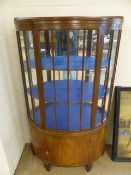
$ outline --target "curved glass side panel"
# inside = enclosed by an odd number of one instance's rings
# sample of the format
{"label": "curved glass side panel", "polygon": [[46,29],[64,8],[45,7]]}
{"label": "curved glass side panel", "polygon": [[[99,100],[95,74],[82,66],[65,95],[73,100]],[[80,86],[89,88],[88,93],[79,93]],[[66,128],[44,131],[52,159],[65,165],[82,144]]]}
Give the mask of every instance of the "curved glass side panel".
{"label": "curved glass side panel", "polygon": [[30,31],[21,31],[20,34],[20,38],[22,54],[22,58],[23,58],[22,62],[24,69],[24,73],[26,84],[26,93],[27,93],[29,109],[30,113],[30,117],[35,123],[40,125],[42,123],[39,121],[37,121],[35,109],[37,107],[39,107],[39,99],[34,98],[33,95],[32,87],[37,84],[36,74],[36,70],[31,68],[29,64],[31,59],[32,60],[34,61],[34,49],[32,37],[32,32]]}

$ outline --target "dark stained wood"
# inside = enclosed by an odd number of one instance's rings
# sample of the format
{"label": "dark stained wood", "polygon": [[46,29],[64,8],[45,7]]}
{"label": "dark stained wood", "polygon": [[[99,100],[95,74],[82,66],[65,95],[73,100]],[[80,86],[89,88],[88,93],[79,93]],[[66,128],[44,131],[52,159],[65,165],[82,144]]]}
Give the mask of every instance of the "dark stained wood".
{"label": "dark stained wood", "polygon": [[113,89],[115,77],[117,63],[119,50],[120,44],[121,35],[122,31],[120,30],[119,30],[117,42],[117,44],[115,56],[115,61],[113,71],[112,79],[111,80],[110,95],[108,103],[108,107],[107,116],[111,115],[110,114],[111,109],[110,111],[111,108],[111,105],[113,93]]}
{"label": "dark stained wood", "polygon": [[[50,56],[50,44],[49,39],[50,41],[49,36],[49,32],[50,31],[46,30],[44,32],[45,46],[46,56]],[[48,70],[47,73],[47,78],[49,82],[51,79],[51,71]]]}
{"label": "dark stained wood", "polygon": [[106,150],[107,149],[104,149],[101,155],[103,156]]}
{"label": "dark stained wood", "polygon": [[[87,45],[86,52],[86,56],[91,56],[92,42],[92,30],[88,30],[87,39]],[[90,74],[90,70],[86,70],[85,73],[85,80],[88,81],[89,79]]]}
{"label": "dark stained wood", "polygon": [[54,34],[52,30],[51,33],[51,44],[52,56],[53,70],[53,77],[54,89],[53,87],[54,91],[54,107],[55,117],[55,121],[56,131],[57,129],[57,119],[56,106],[56,86],[55,79],[56,81],[55,77],[55,73],[54,60]]}
{"label": "dark stained wood", "polygon": [[59,81],[60,79],[60,71],[58,71]]}
{"label": "dark stained wood", "polygon": [[86,171],[89,172],[91,171],[92,167],[92,163],[89,163],[89,164],[84,167],[86,167]]}
{"label": "dark stained wood", "polygon": [[83,94],[84,88],[83,90],[84,86],[84,64],[85,50],[85,42],[86,34],[86,30],[82,31],[84,32],[83,37],[83,46],[82,59],[82,77],[81,81],[82,79],[81,86],[81,97],[80,110],[80,131],[82,128],[82,113],[83,99]]}
{"label": "dark stained wood", "polygon": [[34,149],[32,144],[31,142],[31,146],[32,154],[35,155]]}
{"label": "dark stained wood", "polygon": [[77,57],[79,54],[79,31],[78,29],[77,40]]}
{"label": "dark stained wood", "polygon": [[96,122],[97,105],[98,103],[99,87],[100,81],[101,65],[103,52],[104,38],[104,28],[100,28],[99,32],[98,33],[97,43],[96,54],[95,72],[94,83],[92,104],[92,108],[91,121],[91,128],[95,128]]}
{"label": "dark stained wood", "polygon": [[105,83],[104,81],[105,90],[106,92],[104,97],[102,101],[102,111],[103,109],[102,114],[102,121],[101,121],[102,123],[104,118],[105,112],[105,108],[107,96],[107,91],[109,79],[110,70],[111,62],[111,57],[113,42],[114,31],[113,29],[110,33],[110,40],[109,45],[107,58],[109,59],[109,64],[107,69],[106,67],[105,78]]}
{"label": "dark stained wood", "polygon": [[91,55],[91,51],[92,41],[92,30],[88,30],[87,41],[87,46],[86,55],[89,56]]}
{"label": "dark stained wood", "polygon": [[49,172],[51,168],[51,164],[50,164],[46,162],[44,162],[44,165],[45,169]]}
{"label": "dark stained wood", "polygon": [[70,44],[69,35],[69,31],[67,31],[67,66],[68,64],[67,69],[67,89],[68,93],[67,91],[68,95],[68,132],[70,128],[70,84],[69,80],[70,72],[70,66],[69,62],[70,52]]}
{"label": "dark stained wood", "polygon": [[[79,31],[78,29],[77,38],[77,54],[76,54],[78,57],[79,53]],[[78,80],[78,69],[76,72],[76,80]]]}

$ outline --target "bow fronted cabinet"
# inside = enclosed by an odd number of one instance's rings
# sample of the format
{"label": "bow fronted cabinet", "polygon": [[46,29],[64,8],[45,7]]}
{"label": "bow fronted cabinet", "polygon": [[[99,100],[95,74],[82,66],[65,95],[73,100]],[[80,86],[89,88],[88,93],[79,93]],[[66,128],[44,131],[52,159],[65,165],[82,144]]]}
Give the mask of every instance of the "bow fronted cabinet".
{"label": "bow fronted cabinet", "polygon": [[46,169],[50,170],[51,165],[71,167],[69,166],[86,166],[87,172],[92,168],[92,163],[104,153],[105,147],[105,136],[106,126],[109,118],[113,91],[113,87],[119,49],[121,34],[121,29],[123,21],[123,17],[116,17],[44,17],[22,18],[15,18],[16,33],[17,37],[24,88],[28,117],[31,129],[32,139],[32,150],[44,163]]}

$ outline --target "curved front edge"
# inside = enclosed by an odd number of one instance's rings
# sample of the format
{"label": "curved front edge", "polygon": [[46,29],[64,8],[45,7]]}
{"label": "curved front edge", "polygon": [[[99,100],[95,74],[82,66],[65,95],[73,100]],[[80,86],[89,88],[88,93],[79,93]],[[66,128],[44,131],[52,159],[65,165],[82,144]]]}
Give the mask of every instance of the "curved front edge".
{"label": "curved front edge", "polygon": [[93,162],[94,161],[104,152],[105,146],[105,139],[106,123],[105,123],[95,130],[78,133],[67,133],[49,132],[42,130],[34,124],[30,122],[32,138],[32,142],[33,150],[38,157],[44,161],[57,166],[67,166],[65,167],[72,166],[77,166],[86,165]]}

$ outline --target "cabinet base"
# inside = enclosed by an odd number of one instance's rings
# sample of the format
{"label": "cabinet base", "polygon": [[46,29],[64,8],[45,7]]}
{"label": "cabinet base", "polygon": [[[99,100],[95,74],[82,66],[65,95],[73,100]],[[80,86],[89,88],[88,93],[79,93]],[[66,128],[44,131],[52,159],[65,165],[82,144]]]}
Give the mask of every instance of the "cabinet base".
{"label": "cabinet base", "polygon": [[30,122],[32,138],[32,152],[42,160],[44,161],[44,166],[47,171],[50,171],[51,165],[65,167],[85,166],[86,170],[90,171],[92,167],[92,163],[96,160],[104,153],[105,149],[105,140],[106,122],[104,123],[99,127],[89,131],[72,133],[66,133],[51,131],[47,131],[43,130],[34,124],[34,123]]}

